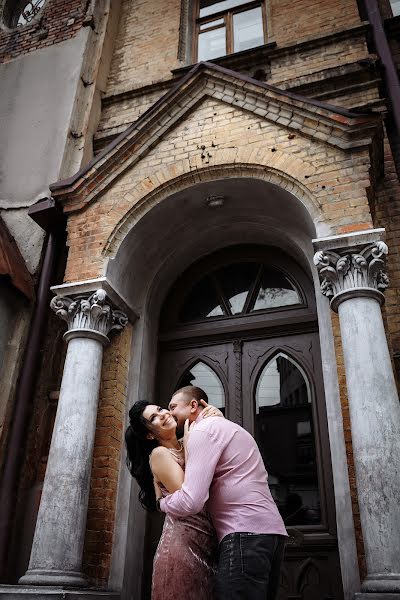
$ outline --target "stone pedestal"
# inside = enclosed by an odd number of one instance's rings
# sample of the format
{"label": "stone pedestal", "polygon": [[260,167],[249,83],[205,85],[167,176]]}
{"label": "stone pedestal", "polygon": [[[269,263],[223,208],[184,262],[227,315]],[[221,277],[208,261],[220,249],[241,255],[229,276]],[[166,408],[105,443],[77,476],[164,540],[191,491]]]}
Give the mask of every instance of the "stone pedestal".
{"label": "stone pedestal", "polygon": [[68,344],[57,412],[28,571],[20,580],[21,585],[83,587],[88,584],[81,572],[81,567],[86,521],[91,469],[103,351],[103,346],[108,343],[108,334],[112,329],[120,330],[127,322],[126,316],[108,303],[103,289],[92,294],[73,299],[68,297],[55,297],[50,304],[54,311],[68,323],[68,330],[64,337]]}
{"label": "stone pedestal", "polygon": [[88,590],[75,590],[56,587],[42,587],[14,586],[0,585],[0,600],[120,600],[120,593],[110,591]]}
{"label": "stone pedestal", "polygon": [[384,598],[400,598],[400,407],[380,307],[384,300],[383,291],[388,286],[388,279],[384,271],[384,259],[388,248],[382,240],[382,229],[367,233],[315,241],[317,251],[314,261],[318,268],[321,280],[321,291],[331,299],[331,306],[339,315],[342,342],[344,357],[359,505],[368,574],[361,588],[362,595],[357,594],[358,600]]}
{"label": "stone pedestal", "polygon": [[354,595],[354,600],[400,600],[400,593],[384,593],[386,594],[378,593],[358,593]]}

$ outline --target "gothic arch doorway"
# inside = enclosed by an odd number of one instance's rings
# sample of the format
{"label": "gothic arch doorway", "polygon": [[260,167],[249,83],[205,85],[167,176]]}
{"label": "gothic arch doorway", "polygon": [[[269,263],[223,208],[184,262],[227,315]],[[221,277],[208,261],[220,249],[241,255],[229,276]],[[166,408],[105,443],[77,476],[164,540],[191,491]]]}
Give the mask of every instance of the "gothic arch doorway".
{"label": "gothic arch doorway", "polygon": [[[271,490],[291,534],[285,557],[279,600],[343,600],[343,595],[339,559],[331,464],[313,283],[306,273],[278,248],[245,245],[233,247],[214,253],[191,266],[173,285],[162,309],[160,321],[158,366],[156,379],[160,401],[166,405],[174,390],[189,383],[203,387],[209,395],[210,400],[224,411],[226,416],[244,426],[256,439],[268,470]],[[161,526],[159,518],[149,517],[146,536],[147,570],[145,581],[151,580],[151,556],[155,549]],[[143,596],[149,598],[149,586]]]}

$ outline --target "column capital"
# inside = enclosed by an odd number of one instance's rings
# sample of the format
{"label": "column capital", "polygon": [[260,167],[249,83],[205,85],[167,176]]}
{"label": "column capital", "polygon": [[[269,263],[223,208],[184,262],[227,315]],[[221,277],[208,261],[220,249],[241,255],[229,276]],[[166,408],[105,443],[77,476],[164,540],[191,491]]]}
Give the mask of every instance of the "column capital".
{"label": "column capital", "polygon": [[114,308],[103,289],[99,289],[92,293],[80,294],[73,296],[56,295],[51,301],[50,306],[59,317],[67,322],[68,326],[68,330],[64,335],[64,339],[68,342],[72,339],[78,337],[86,337],[98,340],[104,345],[109,343],[108,335],[112,330],[119,331],[128,323],[128,318],[125,313],[120,310]]}
{"label": "column capital", "polygon": [[385,257],[389,250],[383,239],[384,229],[378,229],[347,236],[338,236],[313,240],[315,250],[314,263],[318,269],[321,287],[321,292],[331,300],[331,307],[336,313],[340,303],[348,299],[356,297],[373,297],[382,305],[384,301],[383,292],[389,284],[389,280],[385,270]]}

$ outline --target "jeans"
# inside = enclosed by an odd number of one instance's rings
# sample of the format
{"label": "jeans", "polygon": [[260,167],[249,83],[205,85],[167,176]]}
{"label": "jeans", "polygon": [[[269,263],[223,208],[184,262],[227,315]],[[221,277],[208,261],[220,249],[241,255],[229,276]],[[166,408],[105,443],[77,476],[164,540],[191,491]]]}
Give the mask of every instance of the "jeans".
{"label": "jeans", "polygon": [[216,600],[274,600],[278,591],[280,579],[280,570],[284,552],[285,538],[279,535],[271,534],[259,534],[235,532],[224,537],[219,546],[219,553],[218,572],[216,578]]}

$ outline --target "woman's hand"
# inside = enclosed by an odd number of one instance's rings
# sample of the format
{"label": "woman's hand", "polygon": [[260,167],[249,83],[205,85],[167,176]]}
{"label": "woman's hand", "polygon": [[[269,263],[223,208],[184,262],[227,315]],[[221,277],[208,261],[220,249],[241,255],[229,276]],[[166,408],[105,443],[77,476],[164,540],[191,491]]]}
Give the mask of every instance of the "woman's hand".
{"label": "woman's hand", "polygon": [[223,413],[217,408],[212,405],[208,404],[203,400],[201,398],[200,403],[204,408],[202,412],[202,418],[204,419],[210,417],[224,417]]}

